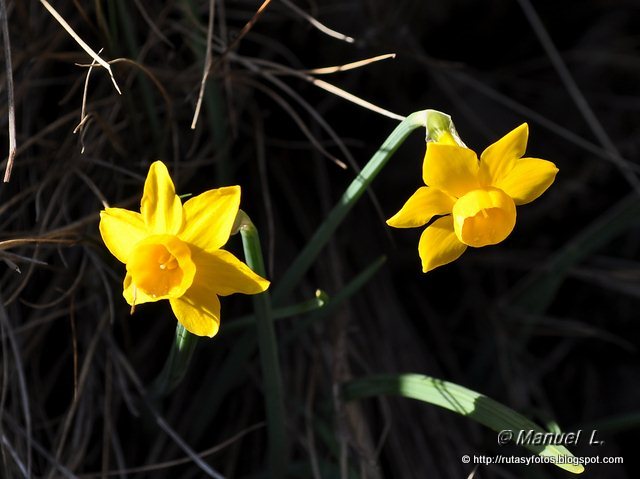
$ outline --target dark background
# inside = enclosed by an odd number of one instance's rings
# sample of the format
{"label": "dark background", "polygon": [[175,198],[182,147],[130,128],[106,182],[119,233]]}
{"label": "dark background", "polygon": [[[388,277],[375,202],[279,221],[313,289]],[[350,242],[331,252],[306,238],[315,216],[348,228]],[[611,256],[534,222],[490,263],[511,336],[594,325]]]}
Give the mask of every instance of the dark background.
{"label": "dark background", "polygon": [[[330,27],[356,39],[352,44],[322,34],[285,2],[274,0],[244,37],[222,56],[258,8],[256,1],[216,3],[214,66],[196,131],[189,129],[201,78],[209,7],[206,1],[51,2],[83,39],[107,59],[130,58],[112,65],[123,95],[118,96],[103,69],[93,69],[86,96],[91,120],[81,134],[72,134],[79,118],[88,57],[38,2],[8,2],[19,149],[11,182],[0,188],[0,235],[5,263],[0,285],[2,300],[2,409],[3,477],[23,477],[13,458],[32,456],[34,477],[63,477],[56,464],[79,476],[149,466],[150,470],[122,472],[115,477],[203,477],[192,461],[172,468],[158,463],[184,457],[184,450],[148,414],[144,390],[163,365],[176,325],[166,302],[141,306],[131,318],[120,290],[125,269],[105,249],[96,230],[102,196],[110,204],[137,209],[148,165],[157,158],[167,162],[180,195],[231,184],[242,185],[242,206],[260,229],[270,278],[275,285],[352,179],[398,123],[313,86],[290,72],[343,64],[391,52],[396,58],[320,78],[402,116],[428,107],[450,113],[464,142],[477,153],[524,121],[531,127],[527,155],[554,161],[560,170],[554,185],[536,202],[519,208],[516,229],[503,244],[467,252],[454,263],[422,275],[416,247],[421,229],[392,230],[384,223],[421,184],[424,132],[411,135],[346,219],[304,279],[281,306],[310,299],[318,288],[334,298],[357,275],[384,255],[386,263],[347,301],[320,314],[295,316],[278,323],[292,477],[340,477],[340,462],[346,460],[348,477],[433,478],[468,477],[474,466],[461,464],[461,455],[528,454],[524,449],[497,446],[495,433],[464,418],[417,401],[389,397],[344,404],[333,395],[342,382],[376,373],[421,373],[457,383],[493,398],[545,426],[555,423],[564,431],[597,430],[605,445],[571,447],[577,456],[623,456],[625,465],[589,465],[583,478],[632,478],[640,415],[638,379],[639,182],[640,6],[632,1],[535,2],[535,12],[527,1],[330,1],[295,5]],[[183,383],[157,407],[168,425],[196,452],[212,447],[265,420],[262,378],[253,329],[230,326],[252,307],[247,296],[223,298],[221,334],[200,344]],[[227,477],[265,477],[266,431],[258,426],[205,460]],[[554,466],[479,466],[474,478],[571,477]],[[345,171],[320,152],[296,121],[332,156],[350,165]],[[7,151],[7,103],[2,104],[0,133]],[[241,257],[240,240],[233,237],[228,248]]]}

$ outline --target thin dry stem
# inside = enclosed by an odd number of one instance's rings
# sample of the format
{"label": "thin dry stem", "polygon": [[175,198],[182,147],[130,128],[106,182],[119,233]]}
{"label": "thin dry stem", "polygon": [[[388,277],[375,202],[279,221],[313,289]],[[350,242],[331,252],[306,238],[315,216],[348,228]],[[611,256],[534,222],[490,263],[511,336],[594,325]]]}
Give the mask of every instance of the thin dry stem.
{"label": "thin dry stem", "polygon": [[173,49],[175,47],[173,43],[165,36],[157,25],[153,21],[144,7],[140,0],[134,0],[134,2],[139,11],[141,15],[145,21],[156,35],[166,44]]}
{"label": "thin dry stem", "polygon": [[[205,71],[202,78],[200,92],[191,126],[192,129],[195,129],[201,107],[202,99],[204,92],[204,84],[207,80],[208,76],[212,74],[218,64],[223,61],[230,51],[235,48],[242,39],[248,33],[267,7],[271,2],[271,0],[265,0],[252,17],[244,26],[232,43],[225,48],[217,62],[213,63],[211,56],[213,21],[213,6],[210,7],[209,23],[207,33],[207,53],[205,61]],[[215,0],[211,0],[212,5]]]}
{"label": "thin dry stem", "polygon": [[[86,113],[86,107],[88,90],[89,80],[93,67],[97,65],[97,63],[94,59],[89,67],[87,73],[84,84],[81,111],[81,118],[79,123],[73,131],[74,135],[75,133],[82,132],[83,128],[89,117]],[[85,149],[84,142],[84,137],[81,133],[81,153],[84,153]],[[100,49],[99,54],[104,50]]]}
{"label": "thin dry stem", "polygon": [[9,248],[31,244],[72,244],[76,242],[76,240],[70,239],[63,239],[41,238],[21,238],[19,239],[15,239],[0,241],[0,250],[11,249]]}
{"label": "thin dry stem", "polygon": [[230,45],[226,49],[222,54],[221,58],[225,57],[227,53],[234,49],[238,44],[251,29],[255,24],[259,18],[263,13],[272,0],[265,0],[262,4],[258,9],[253,16],[244,26]]}
{"label": "thin dry stem", "polygon": [[209,5],[209,12],[207,32],[207,42],[203,75],[201,81],[199,93],[194,114],[191,125],[191,129],[195,129],[196,127],[202,104],[206,82],[208,78],[212,61],[212,45],[213,29],[215,10],[215,0],[210,0]]}
{"label": "thin dry stem", "polygon": [[4,49],[6,72],[8,110],[9,152],[3,181],[7,183],[10,179],[17,148],[16,143],[15,106],[14,88],[13,77],[13,72],[8,24],[8,17],[5,0],[0,0],[0,12]]}
{"label": "thin dry stem", "polygon": [[340,88],[325,81],[308,76],[305,80],[308,81],[314,85],[364,108],[389,118],[401,121],[407,118],[380,107]]}
{"label": "thin dry stem", "polygon": [[310,24],[323,33],[333,38],[350,43],[354,43],[354,38],[343,34],[332,29],[326,26],[309,14],[303,10],[293,3],[288,0],[281,0],[282,3],[299,15],[308,21]]}
{"label": "thin dry stem", "polygon": [[358,61],[336,66],[326,67],[307,70],[303,70],[300,72],[312,75],[318,75],[331,74],[363,67],[376,62],[388,59],[396,59],[396,53],[392,53],[390,54],[385,54]]}
{"label": "thin dry stem", "polygon": [[274,100],[291,118],[298,126],[300,130],[305,136],[320,153],[342,169],[347,169],[347,165],[343,161],[336,157],[326,150],[319,140],[315,137],[303,120],[293,107],[291,107],[283,97],[279,95],[272,89],[267,87],[260,83],[245,78],[243,81],[254,88],[263,92]]}
{"label": "thin dry stem", "polygon": [[[302,71],[298,70],[273,62],[256,58],[251,58],[246,60],[259,65],[263,65],[276,70],[281,74],[286,74],[294,76],[310,83],[333,94],[369,110],[387,117],[400,121],[404,120],[405,117],[380,107],[351,93],[325,81],[316,78]],[[262,74],[272,73],[261,69]]]}
{"label": "thin dry stem", "polygon": [[[75,310],[70,307],[69,316],[70,325],[72,341],[73,363],[73,400],[75,403],[78,399],[78,359],[77,336],[75,314]],[[78,277],[82,277],[79,274]]]}

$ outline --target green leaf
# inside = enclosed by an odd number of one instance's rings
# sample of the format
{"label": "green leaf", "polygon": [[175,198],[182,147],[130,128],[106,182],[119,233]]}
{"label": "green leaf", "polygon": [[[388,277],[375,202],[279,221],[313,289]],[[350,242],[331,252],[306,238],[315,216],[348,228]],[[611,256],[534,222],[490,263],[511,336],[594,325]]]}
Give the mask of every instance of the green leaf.
{"label": "green leaf", "polygon": [[[498,432],[508,430],[513,433],[513,437],[517,437],[519,431],[532,431],[542,433],[547,432],[531,421],[509,408],[481,394],[458,385],[431,377],[417,374],[400,374],[396,375],[376,375],[352,381],[343,385],[342,393],[345,401],[384,395],[393,395],[415,399],[444,408],[470,418]],[[522,445],[540,456],[557,457],[575,457],[565,447],[552,445]],[[582,473],[585,469],[581,464],[557,463],[558,467],[576,474]]]}

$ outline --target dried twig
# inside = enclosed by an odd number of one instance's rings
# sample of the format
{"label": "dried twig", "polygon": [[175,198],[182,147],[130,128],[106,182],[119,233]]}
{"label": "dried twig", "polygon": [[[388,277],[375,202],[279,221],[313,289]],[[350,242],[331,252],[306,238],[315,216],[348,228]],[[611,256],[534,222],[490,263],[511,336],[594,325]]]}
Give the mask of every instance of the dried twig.
{"label": "dried twig", "polygon": [[249,79],[242,79],[243,82],[264,93],[276,102],[291,118],[298,126],[300,130],[318,151],[324,156],[333,162],[339,167],[343,169],[347,169],[347,165],[341,160],[336,157],[326,150],[319,140],[315,137],[309,128],[292,106],[288,104],[284,98],[271,89],[258,82],[253,81]]}

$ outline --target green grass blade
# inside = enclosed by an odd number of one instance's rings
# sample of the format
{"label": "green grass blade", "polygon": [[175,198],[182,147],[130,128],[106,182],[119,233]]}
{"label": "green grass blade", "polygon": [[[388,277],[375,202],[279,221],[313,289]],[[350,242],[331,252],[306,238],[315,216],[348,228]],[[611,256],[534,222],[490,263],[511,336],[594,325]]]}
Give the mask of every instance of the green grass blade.
{"label": "green grass blade", "polygon": [[[400,374],[398,375],[378,375],[352,381],[343,385],[342,393],[345,400],[350,400],[387,395],[395,395],[414,399],[438,406],[472,419],[496,431],[510,430],[516,438],[519,431],[533,431],[543,433],[547,432],[536,424],[507,407],[481,394],[455,384],[427,376],[416,374]],[[574,457],[564,446],[548,445],[544,446],[524,445],[528,449],[541,456],[556,457],[565,456]],[[580,465],[558,463],[557,466],[570,472],[578,474],[584,472],[584,467]]]}
{"label": "green grass blade", "polygon": [[361,289],[380,269],[386,262],[386,256],[382,255],[374,261],[337,292],[334,296],[330,297],[325,307],[317,311],[312,315],[315,317],[322,318],[330,315],[334,313],[336,309],[342,305],[342,303],[348,299]]}
{"label": "green grass blade", "polygon": [[334,232],[388,161],[413,130],[420,127],[426,127],[430,110],[414,112],[399,124],[348,187],[338,202],[282,277],[273,293],[273,300],[277,303],[285,298],[299,282],[331,237]]}
{"label": "green grass blade", "polygon": [[[263,372],[269,443],[269,462],[272,479],[283,478],[287,467],[286,449],[285,416],[281,375],[278,354],[278,348],[271,311],[271,303],[268,291],[253,297],[259,348],[259,354]],[[246,214],[241,211],[237,214],[240,219],[240,232],[242,237],[245,259],[249,267],[260,276],[266,276],[259,236],[257,230]]]}
{"label": "green grass blade", "polygon": [[386,256],[381,256],[361,272],[332,297],[326,303],[323,307],[312,312],[305,318],[296,323],[294,329],[282,339],[282,343],[286,345],[292,341],[297,340],[311,325],[317,321],[332,315],[341,305],[364,286],[378,271],[386,261]]}
{"label": "green grass blade", "polygon": [[[271,315],[273,320],[280,320],[289,318],[295,316],[307,314],[322,308],[326,305],[329,299],[324,291],[318,290],[315,298],[292,305],[272,310]],[[254,326],[255,322],[255,315],[245,315],[229,322],[229,324],[225,326],[223,331],[221,328],[221,333],[226,333],[240,330],[250,326]]]}

